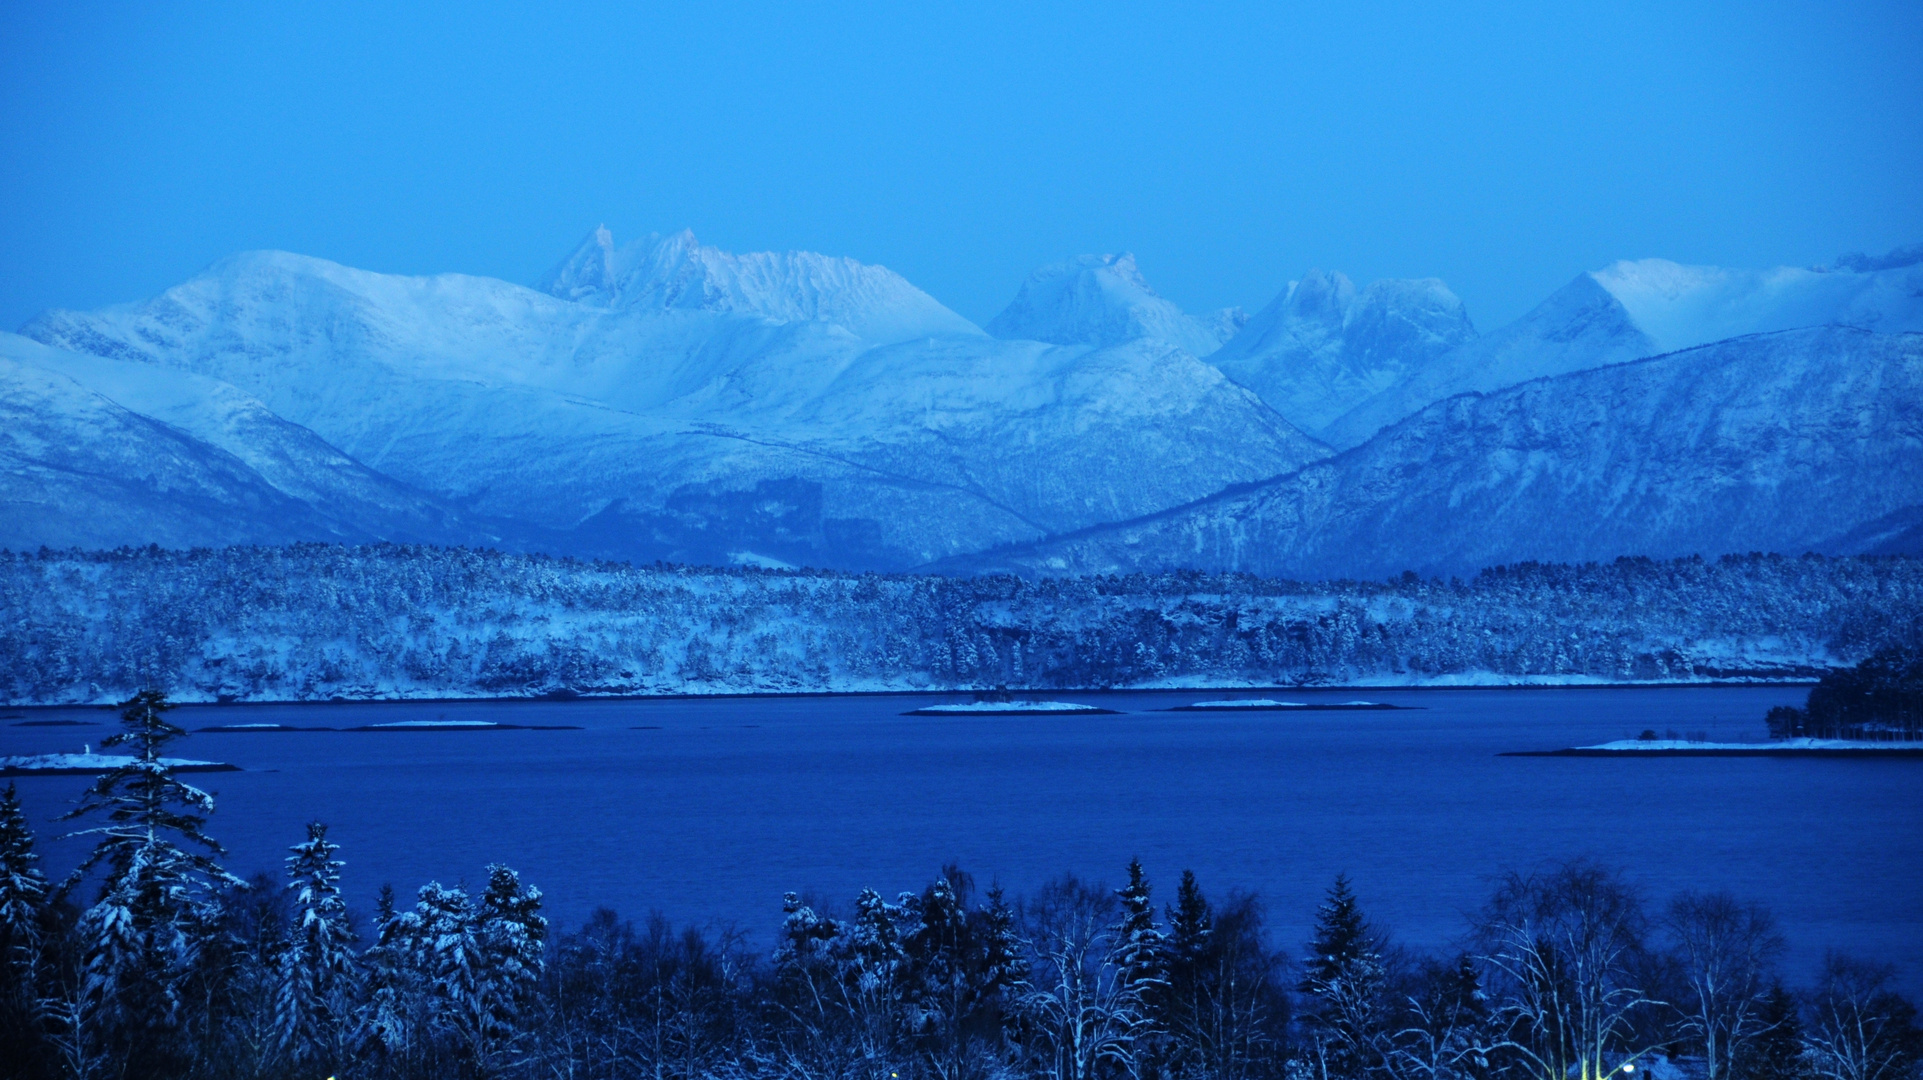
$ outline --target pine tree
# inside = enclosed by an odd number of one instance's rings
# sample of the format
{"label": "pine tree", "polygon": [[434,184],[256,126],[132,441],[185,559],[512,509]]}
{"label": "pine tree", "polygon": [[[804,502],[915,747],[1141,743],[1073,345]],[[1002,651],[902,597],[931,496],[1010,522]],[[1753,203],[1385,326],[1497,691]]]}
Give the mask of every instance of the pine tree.
{"label": "pine tree", "polygon": [[1184,870],[1178,889],[1176,904],[1167,911],[1170,928],[1169,944],[1173,967],[1192,971],[1209,952],[1213,937],[1213,914],[1192,870]]}
{"label": "pine tree", "polygon": [[13,783],[0,793],[0,1055],[23,1064],[41,1052],[34,1029],[40,1016],[38,989],[43,923],[47,908],[48,882],[37,868],[38,856],[33,850],[33,837]]}
{"label": "pine tree", "polygon": [[1326,1080],[1354,1080],[1374,1068],[1380,1056],[1376,1043],[1381,1033],[1385,972],[1371,932],[1345,876],[1339,874],[1319,910],[1300,988],[1310,998],[1306,1017],[1315,1036],[1309,1048],[1314,1069]]}
{"label": "pine tree", "polygon": [[1155,923],[1150,887],[1138,858],[1132,859],[1127,869],[1128,883],[1116,892],[1122,906],[1122,917],[1116,929],[1115,963],[1121,972],[1121,982],[1148,1001],[1167,985],[1166,937]]}
{"label": "pine tree", "polygon": [[[103,863],[108,870],[97,902],[83,914],[78,930],[85,947],[83,993],[87,1010],[119,1033],[134,1056],[164,1054],[168,1041],[161,1036],[179,1021],[179,988],[214,917],[207,897],[214,886],[245,887],[215,861],[224,849],[204,832],[206,817],[215,808],[212,796],[175,778],[161,751],[186,732],[161,718],[170,706],[161,692],[142,691],[121,706],[122,731],[106,739],[103,746],[131,745],[136,752],[129,762],[99,777],[63,820],[104,813],[108,824],[70,834],[100,838],[62,888],[71,889]],[[189,851],[181,843],[196,845],[205,851]]]}
{"label": "pine tree", "polygon": [[1733,1074],[1741,1080],[1807,1080],[1813,1073],[1806,1054],[1798,1014],[1798,1003],[1791,993],[1777,983],[1763,999],[1759,1013],[1760,1031],[1739,1051]]}
{"label": "pine tree", "polygon": [[355,1040],[361,1053],[403,1057],[414,1051],[420,1026],[417,1020],[424,995],[410,928],[396,909],[395,893],[391,884],[383,884],[376,903],[375,940],[362,957],[365,975],[364,1004],[357,1019]]}
{"label": "pine tree", "polygon": [[516,871],[497,863],[488,867],[489,883],[474,914],[474,937],[479,943],[481,968],[474,1011],[474,1055],[477,1061],[489,1062],[519,1034],[525,1009],[539,987],[549,923],[540,913],[542,894],[537,888],[523,886]]}
{"label": "pine tree", "polygon": [[1026,948],[1017,927],[1014,909],[1006,900],[1005,891],[996,883],[987,892],[988,905],[984,911],[985,928],[984,965],[991,983],[1005,993],[1027,982],[1030,972]]}
{"label": "pine tree", "polygon": [[322,1074],[333,1072],[347,1053],[357,972],[352,931],[338,883],[343,863],[332,858],[339,846],[326,841],[326,825],[314,821],[307,826],[307,841],[294,846],[288,860],[289,889],[295,894],[291,940],[279,966],[279,989],[275,1004],[275,1025],[281,1051],[292,1064]]}
{"label": "pine tree", "polygon": [[33,836],[13,783],[9,783],[4,792],[0,792],[0,954],[11,971],[24,972],[30,970],[39,945],[41,922],[47,904],[48,882],[36,866],[39,856],[33,850]]}

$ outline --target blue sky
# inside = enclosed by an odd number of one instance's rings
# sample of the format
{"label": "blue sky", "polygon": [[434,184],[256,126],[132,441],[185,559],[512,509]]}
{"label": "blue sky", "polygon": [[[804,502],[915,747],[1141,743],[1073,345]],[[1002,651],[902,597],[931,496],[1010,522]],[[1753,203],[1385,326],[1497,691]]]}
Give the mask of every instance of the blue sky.
{"label": "blue sky", "polygon": [[1750,266],[1823,263],[1844,250],[1882,251],[1923,237],[1923,3],[1191,4],[406,4],[6,4],[0,21],[0,326],[14,327],[45,306],[88,307],[150,295],[234,250],[277,247],[389,272],[461,271],[531,281],[600,221],[621,237],[684,227],[729,250],[807,248],[887,264],[974,320],[989,319],[1034,265],[1077,252],[1132,250],[1157,290],[1192,310],[1261,303],[1311,265],[1358,277],[1442,276],[1485,330],[1517,315],[1577,272],[1628,256]]}

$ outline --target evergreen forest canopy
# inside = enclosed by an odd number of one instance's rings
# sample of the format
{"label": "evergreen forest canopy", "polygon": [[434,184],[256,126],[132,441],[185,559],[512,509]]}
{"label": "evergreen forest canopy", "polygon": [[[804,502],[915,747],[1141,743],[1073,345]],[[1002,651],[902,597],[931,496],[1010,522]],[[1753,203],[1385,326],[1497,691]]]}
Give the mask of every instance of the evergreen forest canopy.
{"label": "evergreen forest canopy", "polygon": [[1882,649],[1852,668],[1829,672],[1819,680],[1802,708],[1781,705],[1771,709],[1765,720],[1773,738],[1915,739],[1923,735],[1923,649],[1892,647]]}
{"label": "evergreen forest canopy", "polygon": [[1816,676],[1886,648],[1923,643],[1923,561],[1903,557],[1739,556],[1495,567],[1468,579],[1308,582],[1183,571],[1089,578],[948,577],[604,563],[460,548],[303,544],[284,547],[0,553],[0,701],[18,704],[109,702],[151,686],[182,700],[301,700],[598,694],[1487,682],[1660,682]]}
{"label": "evergreen forest canopy", "polygon": [[891,1080],[1201,1080],[1630,1080],[1636,1072],[1712,1080],[1916,1080],[1923,1038],[1889,968],[1831,954],[1807,988],[1787,989],[1776,966],[1785,946],[1767,910],[1724,893],[1683,892],[1655,906],[1610,868],[1581,860],[1499,878],[1452,956],[1397,948],[1338,877],[1298,961],[1267,937],[1258,896],[1207,893],[1190,873],[1161,907],[1138,862],[1116,890],[1065,876],[1018,900],[949,866],[922,890],[887,899],[871,888],[838,917],[789,893],[773,951],[754,951],[740,937],[650,920],[638,927],[605,910],[558,937],[542,913],[542,893],[497,864],[478,891],[428,882],[408,904],[385,887],[370,914],[353,912],[339,889],[339,852],[318,822],[292,848],[284,880],[239,881],[220,866],[221,846],[204,832],[213,799],[174,777],[160,754],[182,731],[165,720],[165,696],[145,691],[125,703],[117,743],[134,748],[129,763],[99,777],[70,815],[97,844],[58,886],[38,868],[33,836],[12,785],[0,794],[0,1058],[16,1077],[546,1078],[883,1078]]}

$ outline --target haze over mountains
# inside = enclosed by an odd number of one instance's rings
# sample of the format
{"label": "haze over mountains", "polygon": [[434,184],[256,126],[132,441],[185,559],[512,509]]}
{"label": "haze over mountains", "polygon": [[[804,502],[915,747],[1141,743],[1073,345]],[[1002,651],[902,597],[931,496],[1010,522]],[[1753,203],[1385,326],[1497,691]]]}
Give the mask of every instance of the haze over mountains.
{"label": "haze over mountains", "polygon": [[811,253],[729,255],[681,233],[619,245],[601,228],[533,287],[465,275],[394,277],[276,251],[239,254],[150,300],[89,312],[49,311],[0,341],[0,546],[201,545],[371,539],[503,547],[630,559],[894,569],[1012,569],[1029,573],[1198,566],[1301,576],[1463,571],[1493,561],[1747,550],[1896,550],[1913,543],[1923,490],[1923,246],[1810,270],[1733,271],[1645,260],[1582,274],[1515,323],[1478,335],[1460,300],[1436,279],[1355,284],[1338,273],[1309,272],[1258,313],[1191,316],[1155,293],[1129,255],[1080,256],[1037,270],[1002,314],[980,329],[888,269]]}

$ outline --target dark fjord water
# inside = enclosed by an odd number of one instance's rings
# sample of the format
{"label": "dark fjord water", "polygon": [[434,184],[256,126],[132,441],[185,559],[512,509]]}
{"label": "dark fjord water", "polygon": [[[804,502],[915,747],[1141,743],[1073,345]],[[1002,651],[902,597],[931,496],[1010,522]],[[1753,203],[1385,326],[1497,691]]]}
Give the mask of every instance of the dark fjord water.
{"label": "dark fjord water", "polygon": [[[846,905],[860,888],[917,889],[947,860],[1020,893],[1065,870],[1113,883],[1130,856],[1140,856],[1165,901],[1181,869],[1194,868],[1206,890],[1254,889],[1268,900],[1278,941],[1301,942],[1319,896],[1337,872],[1348,872],[1369,911],[1410,945],[1445,947],[1500,871],[1583,854],[1620,867],[1659,900],[1678,888],[1727,889],[1773,907],[1791,940],[1790,975],[1800,982],[1828,947],[1899,963],[1915,987],[1923,967],[1923,761],[1714,759],[1618,760],[1497,757],[1500,751],[1593,743],[1653,728],[1760,739],[1766,709],[1802,699],[1801,688],[1692,689],[1291,692],[1265,696],[1333,702],[1358,698],[1420,707],[1420,711],[1213,715],[1155,711],[1221,695],[1193,692],[1052,695],[1123,710],[1121,716],[905,718],[903,710],[956,697],[841,697],[577,702],[190,707],[172,714],[187,729],[230,722],[344,726],[436,718],[579,725],[582,730],[360,733],[197,734],[178,745],[181,756],[231,761],[246,771],[197,777],[220,797],[211,832],[227,844],[236,871],[274,870],[307,819],[324,819],[343,848],[350,897],[365,911],[382,881],[406,895],[427,879],[480,881],[488,861],[508,862],[547,892],[550,914],[567,927],[601,904],[638,917],[656,908],[676,920],[731,922],[765,941],[778,925],[781,894],[790,888]],[[113,719],[99,710],[0,710],[0,753],[38,753],[99,743]],[[32,777],[19,782],[41,835],[85,782],[79,777]],[[63,874],[79,854],[74,842],[47,842],[48,869]],[[27,720],[86,719],[99,727],[18,727]]]}

